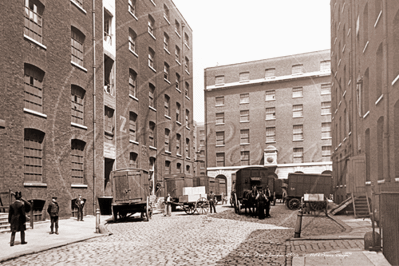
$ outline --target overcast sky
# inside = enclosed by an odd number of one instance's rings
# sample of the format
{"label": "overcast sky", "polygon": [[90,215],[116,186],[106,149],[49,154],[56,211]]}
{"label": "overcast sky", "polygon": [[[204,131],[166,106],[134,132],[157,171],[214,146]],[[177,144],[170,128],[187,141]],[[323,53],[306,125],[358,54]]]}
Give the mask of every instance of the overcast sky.
{"label": "overcast sky", "polygon": [[172,0],[193,30],[193,64],[194,78],[194,119],[198,122],[204,122],[204,69],[210,67],[269,58],[293,54],[330,49],[330,0],[245,0]]}

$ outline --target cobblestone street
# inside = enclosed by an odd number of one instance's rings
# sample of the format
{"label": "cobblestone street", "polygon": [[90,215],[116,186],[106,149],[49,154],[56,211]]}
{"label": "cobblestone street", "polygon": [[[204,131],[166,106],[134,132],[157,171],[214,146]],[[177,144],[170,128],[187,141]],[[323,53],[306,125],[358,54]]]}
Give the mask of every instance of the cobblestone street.
{"label": "cobblestone street", "polygon": [[[25,264],[58,265],[70,264],[75,265],[194,265],[285,265],[290,264],[290,252],[299,254],[298,246],[301,252],[305,252],[311,247],[320,250],[327,250],[326,246],[309,246],[301,242],[286,242],[286,240],[293,237],[297,212],[290,211],[282,204],[272,207],[272,218],[261,220],[247,216],[235,214],[232,208],[226,206],[217,208],[223,213],[203,215],[187,215],[183,212],[175,212],[172,217],[164,217],[158,214],[149,222],[135,221],[108,224],[107,229],[114,234],[107,237],[102,237],[91,240],[21,257],[4,263],[4,265],[21,265]],[[304,229],[302,234],[316,234],[320,231],[326,233],[340,232],[341,228],[332,221],[324,217],[304,217],[303,223]]]}

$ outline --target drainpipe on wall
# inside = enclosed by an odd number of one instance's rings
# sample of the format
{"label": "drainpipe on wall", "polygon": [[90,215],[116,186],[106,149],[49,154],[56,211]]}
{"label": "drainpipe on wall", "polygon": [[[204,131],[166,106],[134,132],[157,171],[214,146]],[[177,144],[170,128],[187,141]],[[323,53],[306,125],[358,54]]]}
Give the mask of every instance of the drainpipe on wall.
{"label": "drainpipe on wall", "polygon": [[389,86],[388,63],[388,45],[387,40],[388,34],[387,9],[388,1],[384,0],[383,3],[383,12],[382,16],[383,20],[383,32],[384,36],[383,43],[383,54],[385,65],[385,69],[384,73],[385,77],[384,89],[383,92],[385,100],[384,101],[385,105],[384,106],[385,111],[384,126],[384,139],[386,151],[385,169],[386,169],[383,176],[385,182],[390,182],[390,158],[389,123]]}
{"label": "drainpipe on wall", "polygon": [[93,215],[96,215],[96,147],[95,143],[96,137],[96,51],[95,46],[96,48],[95,33],[95,0],[92,0],[92,16],[93,20],[92,22],[92,26],[93,58]]}
{"label": "drainpipe on wall", "polygon": [[184,176],[186,173],[186,169],[185,171],[186,163],[185,165],[187,155],[186,152],[186,144],[187,146],[185,135],[186,126],[186,122],[185,117],[186,117],[185,100],[185,84],[184,80],[185,80],[183,77],[185,77],[185,65],[184,46],[184,30],[185,24],[186,23],[182,22],[182,35],[181,37],[182,41],[182,85],[181,89],[183,101],[182,102],[182,109],[183,116],[182,114],[183,120],[183,141],[182,139],[183,147],[183,170]]}

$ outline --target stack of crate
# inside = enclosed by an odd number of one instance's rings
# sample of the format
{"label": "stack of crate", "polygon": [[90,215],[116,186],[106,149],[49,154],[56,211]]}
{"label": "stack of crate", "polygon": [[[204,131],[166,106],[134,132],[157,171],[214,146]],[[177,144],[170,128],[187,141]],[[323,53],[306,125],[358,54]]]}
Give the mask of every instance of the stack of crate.
{"label": "stack of crate", "polygon": [[195,202],[199,199],[203,197],[207,199],[207,195],[205,191],[205,186],[202,186],[198,187],[183,187],[183,195],[179,197],[179,202]]}

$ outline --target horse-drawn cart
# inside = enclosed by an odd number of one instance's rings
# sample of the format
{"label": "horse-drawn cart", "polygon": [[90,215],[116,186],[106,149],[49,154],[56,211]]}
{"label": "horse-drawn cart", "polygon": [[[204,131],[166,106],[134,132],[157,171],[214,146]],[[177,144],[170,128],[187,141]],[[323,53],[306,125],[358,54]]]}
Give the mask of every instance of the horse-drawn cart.
{"label": "horse-drawn cart", "polygon": [[183,195],[179,197],[179,203],[175,203],[182,207],[186,214],[187,214],[191,215],[196,213],[199,214],[207,214],[208,212],[209,207],[209,203],[206,197],[206,194],[192,194],[190,195]]}
{"label": "horse-drawn cart", "polygon": [[245,214],[248,208],[251,213],[255,212],[256,204],[256,200],[257,190],[262,189],[269,187],[272,197],[270,200],[275,200],[273,194],[274,196],[274,173],[277,166],[267,167],[262,167],[255,166],[251,167],[248,167],[241,169],[236,172],[236,177],[235,188],[232,188],[232,195],[234,204],[235,212],[241,215],[241,209],[245,209]]}
{"label": "horse-drawn cart", "polygon": [[112,211],[114,222],[119,218],[124,218],[129,217],[137,213],[141,213],[141,218],[143,218],[147,221],[149,221],[152,215],[152,209],[149,200],[150,194],[148,172],[141,169],[125,169],[121,170],[116,170],[111,172],[112,191],[113,195]]}

